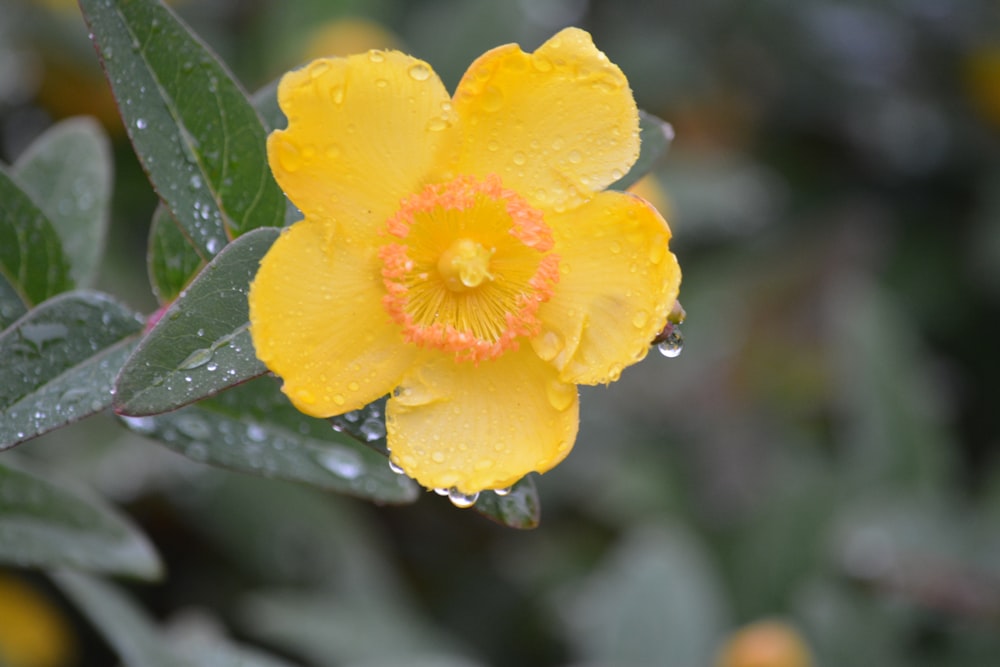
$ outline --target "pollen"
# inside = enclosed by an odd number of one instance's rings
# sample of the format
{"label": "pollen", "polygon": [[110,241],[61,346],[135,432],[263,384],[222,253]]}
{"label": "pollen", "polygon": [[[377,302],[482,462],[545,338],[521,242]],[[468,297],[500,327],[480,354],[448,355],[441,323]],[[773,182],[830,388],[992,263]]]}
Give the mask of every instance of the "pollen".
{"label": "pollen", "polygon": [[476,362],[497,357],[518,346],[519,339],[536,335],[541,327],[537,315],[540,304],[548,300],[559,277],[558,256],[552,252],[554,240],[541,212],[528,204],[519,194],[503,187],[499,177],[491,175],[481,180],[467,176],[429,186],[402,201],[399,210],[386,222],[385,235],[390,241],[379,249],[386,294],[382,303],[393,320],[401,326],[404,339],[413,344],[454,353],[456,360]]}

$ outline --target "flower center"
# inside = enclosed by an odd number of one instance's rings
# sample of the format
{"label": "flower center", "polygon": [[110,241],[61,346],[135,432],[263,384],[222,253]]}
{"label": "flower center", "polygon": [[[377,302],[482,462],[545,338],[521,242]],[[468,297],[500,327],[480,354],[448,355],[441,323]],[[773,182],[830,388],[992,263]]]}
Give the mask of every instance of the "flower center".
{"label": "flower center", "polygon": [[402,201],[399,210],[387,221],[385,230],[391,241],[379,249],[386,295],[382,301],[388,313],[402,328],[403,337],[413,344],[453,352],[458,361],[493,359],[518,346],[517,338],[536,335],[541,327],[536,313],[540,304],[551,297],[553,286],[558,280],[558,257],[551,252],[554,240],[540,212],[513,191],[503,188],[498,176],[491,175],[482,180],[465,175],[448,182],[430,185]]}
{"label": "flower center", "polygon": [[486,280],[492,280],[493,276],[489,272],[489,262],[495,251],[484,247],[479,243],[467,238],[460,238],[441,254],[437,267],[440,274],[449,289],[456,292],[461,292],[477,287]]}

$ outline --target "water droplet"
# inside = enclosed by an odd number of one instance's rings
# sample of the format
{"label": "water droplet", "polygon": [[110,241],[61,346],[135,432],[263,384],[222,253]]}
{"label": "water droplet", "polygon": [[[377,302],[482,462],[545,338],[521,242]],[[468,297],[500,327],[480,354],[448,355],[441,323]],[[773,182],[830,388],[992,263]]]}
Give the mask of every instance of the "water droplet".
{"label": "water droplet", "polygon": [[178,365],[178,370],[190,370],[202,366],[211,360],[213,355],[212,350],[205,348],[201,348],[194,351]]}
{"label": "water droplet", "polygon": [[200,189],[202,186],[202,182],[201,177],[197,174],[193,174],[191,177],[189,182],[192,189]]}
{"label": "water droplet", "polygon": [[495,86],[490,85],[482,92],[481,108],[488,112],[497,112],[503,105],[503,94],[501,90]]}
{"label": "water droplet", "polygon": [[335,403],[338,405],[344,405],[346,401],[345,400],[344,396],[340,394],[336,394],[333,398]]}
{"label": "water droplet", "polygon": [[330,68],[329,62],[322,60],[316,60],[309,66],[308,71],[309,76],[313,79],[317,79],[327,72]]}
{"label": "water droplet", "polygon": [[427,66],[421,63],[419,63],[410,67],[408,70],[410,77],[418,81],[424,81],[431,77],[431,71]]}
{"label": "water droplet", "polygon": [[380,78],[375,80],[375,84],[377,88],[385,88],[388,86],[388,82],[386,79]]}
{"label": "water droplet", "polygon": [[577,150],[573,150],[567,156],[567,158],[571,164],[580,164],[582,161],[582,154]]}
{"label": "water droplet", "polygon": [[473,506],[478,499],[479,493],[466,494],[453,487],[447,493],[449,499],[454,506],[458,508],[468,508]]}
{"label": "water droplet", "polygon": [[563,348],[563,343],[561,337],[556,332],[549,330],[532,340],[532,345],[536,354],[544,361],[550,361],[556,357]]}
{"label": "water droplet", "polygon": [[358,391],[360,387],[358,383],[353,381],[348,384],[348,389],[353,392],[357,392]]}
{"label": "water droplet", "polygon": [[434,132],[439,132],[444,130],[448,128],[450,124],[445,118],[441,117],[436,117],[427,122],[427,130]]}
{"label": "water droplet", "polygon": [[156,429],[156,420],[152,417],[123,417],[120,418],[132,431],[143,434],[148,434],[153,433]]}
{"label": "water droplet", "polygon": [[512,160],[515,165],[521,166],[525,164],[527,160],[525,155],[522,151],[518,151],[512,154]]}
{"label": "water droplet", "polygon": [[446,458],[443,452],[439,451],[436,451],[431,454],[431,458],[434,462],[439,464],[444,462]]}
{"label": "water droplet", "polygon": [[142,130],[146,129],[147,125],[147,121],[144,118],[140,118],[135,120],[135,125],[137,129]]}
{"label": "water droplet", "polygon": [[679,357],[683,349],[683,337],[679,328],[675,326],[665,339],[660,342],[657,346],[660,353],[664,356],[670,358],[674,358]]}
{"label": "water droplet", "polygon": [[381,419],[368,417],[360,426],[359,430],[366,440],[370,442],[381,438],[386,435],[386,431],[384,423]]}
{"label": "water droplet", "polygon": [[448,496],[450,491],[449,489],[445,488],[434,488],[436,489],[432,489],[435,494],[442,496]]}
{"label": "water droplet", "polygon": [[612,241],[609,245],[610,251],[614,254],[620,254],[622,249],[620,242],[616,241]]}
{"label": "water droplet", "polygon": [[389,467],[392,472],[398,475],[406,475],[405,471],[399,466],[391,459],[389,461]]}
{"label": "water droplet", "polygon": [[652,264],[657,265],[662,261],[666,254],[667,248],[665,244],[654,243],[649,249],[649,259]]}
{"label": "water droplet", "polygon": [[633,315],[632,322],[633,326],[637,328],[642,328],[648,323],[649,319],[649,314],[643,310],[639,310]]}
{"label": "water droplet", "polygon": [[265,429],[260,424],[248,424],[246,434],[248,439],[254,442],[263,442],[266,438],[267,434]]}
{"label": "water droplet", "polygon": [[317,458],[320,464],[328,470],[338,476],[348,480],[356,479],[365,472],[364,464],[358,455],[348,449],[338,448],[331,448],[323,451],[319,454]]}
{"label": "water droplet", "polygon": [[545,56],[537,54],[531,54],[531,62],[535,69],[541,72],[550,72],[553,68],[552,62]]}
{"label": "water droplet", "polygon": [[563,411],[569,408],[573,403],[577,395],[577,390],[575,385],[561,382],[557,380],[551,380],[546,386],[546,394],[551,406],[559,411]]}
{"label": "water droplet", "polygon": [[218,366],[218,364],[214,362],[211,362],[206,365],[206,370],[210,372],[217,370]]}
{"label": "water droplet", "polygon": [[513,489],[510,487],[505,487],[507,488],[493,489],[494,494],[501,497],[509,495]]}
{"label": "water droplet", "polygon": [[385,58],[384,52],[377,50],[370,50],[368,53],[368,57],[371,62],[375,63],[379,63],[384,62]]}
{"label": "water droplet", "polygon": [[211,428],[206,422],[199,418],[189,415],[180,415],[176,421],[176,426],[179,431],[191,438],[197,440],[204,440],[210,436],[212,432]]}
{"label": "water droplet", "polygon": [[298,147],[286,140],[287,141],[277,141],[278,161],[283,169],[289,172],[294,172],[300,169],[302,165],[302,157]]}

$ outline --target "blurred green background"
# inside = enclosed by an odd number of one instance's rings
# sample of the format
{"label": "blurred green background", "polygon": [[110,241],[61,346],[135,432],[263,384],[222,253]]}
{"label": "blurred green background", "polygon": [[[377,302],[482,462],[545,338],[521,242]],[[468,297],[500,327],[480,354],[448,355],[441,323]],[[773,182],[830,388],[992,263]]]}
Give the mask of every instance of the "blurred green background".
{"label": "blurred green background", "polygon": [[[652,354],[613,385],[583,390],[581,434],[572,457],[539,481],[543,525],[530,533],[502,528],[429,493],[411,507],[378,507],[306,488],[207,468],[122,430],[111,417],[92,419],[18,448],[110,498],[134,517],[162,554],[169,572],[163,584],[124,586],[169,630],[228,634],[308,666],[569,665],[596,667],[803,666],[802,641],[818,666],[946,667],[1000,665],[1000,411],[992,384],[1000,371],[1000,9],[995,0],[704,0],[376,0],[192,0],[171,3],[252,92],[312,56],[394,46],[429,61],[451,89],[476,55],[511,40],[530,50],[566,24],[583,27],[628,76],[640,106],[672,123],[678,138],[646,189],[671,223],[684,275],[685,351],[677,360]],[[115,210],[101,287],[146,313],[156,308],[145,278],[145,239],[155,199],[126,141],[75,2],[0,0],[0,158],[9,163],[44,129],[63,116],[94,114],[105,124],[115,146]],[[115,665],[118,661],[86,621],[42,576],[0,569],[0,626],[46,628],[50,653],[28,651],[9,667]],[[739,627],[778,618],[782,629],[720,654]]]}

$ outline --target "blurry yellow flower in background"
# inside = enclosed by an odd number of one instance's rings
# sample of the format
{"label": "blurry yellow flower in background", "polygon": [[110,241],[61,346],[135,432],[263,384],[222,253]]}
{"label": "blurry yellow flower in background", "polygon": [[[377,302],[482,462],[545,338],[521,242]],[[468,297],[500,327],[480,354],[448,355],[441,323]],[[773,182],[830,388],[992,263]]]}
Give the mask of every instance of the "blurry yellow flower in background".
{"label": "blurry yellow flower in background", "polygon": [[12,576],[0,572],[0,665],[7,667],[59,667],[71,664],[74,653],[73,635],[64,617],[43,595],[27,584]]}
{"label": "blurry yellow flower in background", "polygon": [[803,638],[792,626],[778,620],[762,620],[746,626],[731,635],[720,650],[715,663],[715,667],[813,667],[813,662],[809,648]]}
{"label": "blurry yellow flower in background", "polygon": [[277,181],[306,218],[284,232],[263,260],[249,294],[251,330],[258,357],[284,381],[283,392],[305,413],[323,418],[355,410],[392,391],[386,408],[388,440],[392,462],[427,488],[452,489],[469,497],[485,489],[506,489],[530,471],[546,472],[566,456],[575,442],[579,418],[576,385],[614,382],[625,367],[643,358],[677,298],[681,272],[668,247],[670,229],[655,209],[639,197],[603,189],[626,173],[639,154],[638,111],[625,77],[580,29],[565,29],[529,55],[513,44],[492,49],[471,65],[452,98],[428,64],[395,51],[374,51],[344,59],[321,59],[283,77],[277,94],[290,126],[268,138],[269,161]]}
{"label": "blurry yellow flower in background", "polygon": [[306,61],[325,57],[346,56],[375,49],[394,49],[399,47],[399,40],[393,33],[378,23],[362,18],[346,18],[324,24],[317,28],[308,39],[303,55]]}
{"label": "blurry yellow flower in background", "polygon": [[975,50],[966,57],[964,77],[968,93],[975,107],[984,119],[996,127],[1000,127],[1000,45],[992,45]]}

